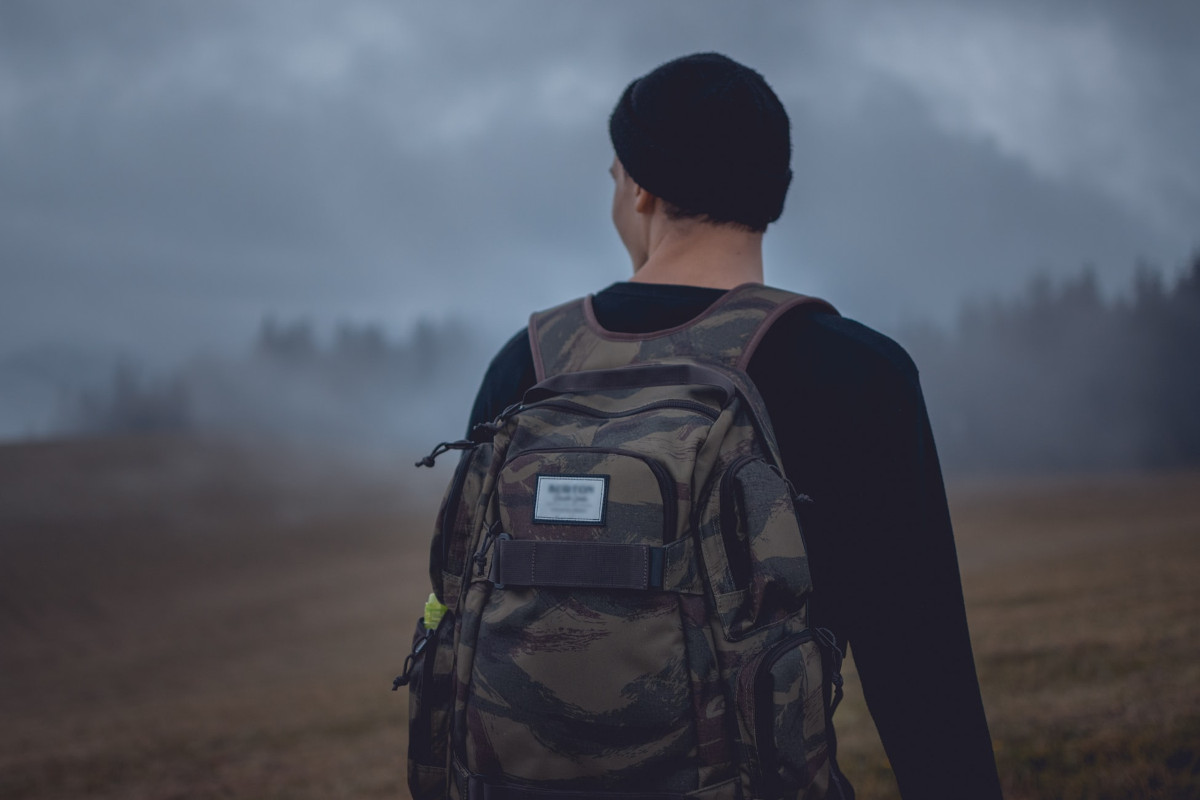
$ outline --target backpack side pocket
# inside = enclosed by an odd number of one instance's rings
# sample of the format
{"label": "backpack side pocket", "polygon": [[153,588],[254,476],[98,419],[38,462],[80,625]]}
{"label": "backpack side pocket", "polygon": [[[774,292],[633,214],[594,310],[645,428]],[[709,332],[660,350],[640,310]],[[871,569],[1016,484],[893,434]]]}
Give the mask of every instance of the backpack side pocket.
{"label": "backpack side pocket", "polygon": [[805,545],[796,512],[792,487],[773,467],[760,457],[745,456],[732,462],[721,476],[716,488],[717,512],[709,522],[720,532],[709,540],[720,541],[719,557],[711,559],[707,565],[717,611],[727,638],[737,641],[756,631],[780,622],[801,611],[812,588]]}
{"label": "backpack side pocket", "polygon": [[753,732],[756,768],[762,786],[770,796],[781,796],[812,783],[828,781],[828,747],[822,683],[822,653],[813,632],[807,629],[783,639],[761,653],[741,672],[737,692],[738,706],[747,728]]}
{"label": "backpack side pocket", "polygon": [[408,784],[413,800],[440,800],[445,797],[448,786],[447,778],[449,731],[452,708],[453,636],[454,618],[452,613],[447,612],[435,630],[426,630],[423,619],[418,621],[414,635],[412,652],[406,661],[404,674],[396,679],[396,688],[407,683],[409,691]]}
{"label": "backpack side pocket", "polygon": [[479,503],[490,466],[494,449],[491,442],[476,445],[463,452],[444,497],[436,519],[430,554],[430,576],[433,589],[439,600],[451,608],[455,607],[468,557],[472,549]]}

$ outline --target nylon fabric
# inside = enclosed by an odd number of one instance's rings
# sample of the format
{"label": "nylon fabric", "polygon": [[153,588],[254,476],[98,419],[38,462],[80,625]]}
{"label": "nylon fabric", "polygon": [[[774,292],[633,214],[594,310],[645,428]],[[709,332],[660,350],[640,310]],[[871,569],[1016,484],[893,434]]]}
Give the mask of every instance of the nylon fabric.
{"label": "nylon fabric", "polygon": [[800,304],[828,310],[824,302],[748,283],[691,323],[646,336],[616,335],[597,326],[586,298],[533,316],[529,331],[542,382],[487,426],[456,472],[439,514],[431,570],[451,611],[453,634],[432,638],[440,651],[429,655],[450,687],[437,727],[409,734],[447,740],[444,763],[419,765],[423,775],[449,774],[444,796],[648,798],[824,797],[831,780],[824,697],[829,680],[808,622],[809,581],[803,534],[772,430],[753,384],[739,368],[774,318]]}

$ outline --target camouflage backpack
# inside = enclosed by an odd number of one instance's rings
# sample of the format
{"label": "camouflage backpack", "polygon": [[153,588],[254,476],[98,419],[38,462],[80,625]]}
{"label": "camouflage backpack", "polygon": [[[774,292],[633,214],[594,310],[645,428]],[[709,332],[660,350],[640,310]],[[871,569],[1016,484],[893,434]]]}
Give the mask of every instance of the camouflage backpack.
{"label": "camouflage backpack", "polygon": [[840,653],[827,631],[809,628],[807,603],[812,584],[795,504],[802,499],[783,474],[780,454],[760,397],[744,371],[756,346],[772,322],[799,304],[836,313],[821,301],[750,283],[730,291],[699,317],[677,328],[638,336],[601,329],[587,297],[531,317],[530,339],[539,382],[492,422],[477,426],[468,440],[440,444],[423,464],[451,448],[464,450],[436,521],[430,572],[439,607],[417,625],[412,652],[396,685],[410,686],[409,785],[414,797],[468,800],[641,800],[841,797],[845,791],[833,760],[832,710],[840,696]]}

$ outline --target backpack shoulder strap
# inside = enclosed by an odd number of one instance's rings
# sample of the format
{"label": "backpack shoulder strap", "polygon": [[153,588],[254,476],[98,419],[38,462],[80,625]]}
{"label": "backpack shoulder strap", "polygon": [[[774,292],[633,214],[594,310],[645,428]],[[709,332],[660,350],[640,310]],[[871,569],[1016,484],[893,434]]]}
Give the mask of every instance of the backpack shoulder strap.
{"label": "backpack shoulder strap", "polygon": [[838,314],[831,305],[822,300],[758,284],[747,283],[731,289],[700,315],[677,327],[641,334],[605,330],[596,319],[590,295],[532,315],[529,324],[529,337],[538,381],[565,372],[622,367],[633,364],[670,359],[682,359],[715,364],[744,372],[756,348],[772,324],[787,312],[802,306],[814,311]]}

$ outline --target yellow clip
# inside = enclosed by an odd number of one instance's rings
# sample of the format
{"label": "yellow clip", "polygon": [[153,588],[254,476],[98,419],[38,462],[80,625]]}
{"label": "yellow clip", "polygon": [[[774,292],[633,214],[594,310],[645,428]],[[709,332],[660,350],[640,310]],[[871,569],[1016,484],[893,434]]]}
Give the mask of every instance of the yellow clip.
{"label": "yellow clip", "polygon": [[432,630],[437,628],[441,621],[448,607],[438,601],[435,593],[430,593],[424,607],[424,625],[427,630]]}

